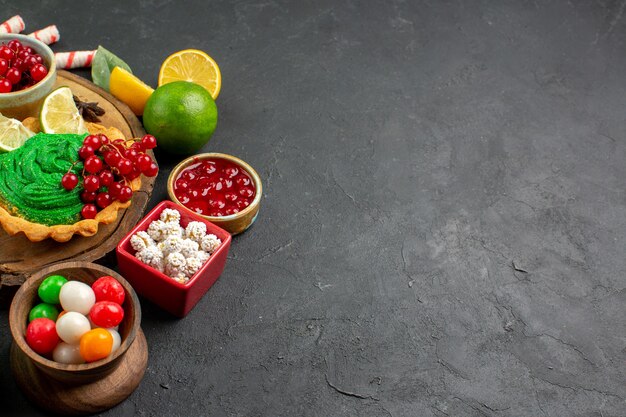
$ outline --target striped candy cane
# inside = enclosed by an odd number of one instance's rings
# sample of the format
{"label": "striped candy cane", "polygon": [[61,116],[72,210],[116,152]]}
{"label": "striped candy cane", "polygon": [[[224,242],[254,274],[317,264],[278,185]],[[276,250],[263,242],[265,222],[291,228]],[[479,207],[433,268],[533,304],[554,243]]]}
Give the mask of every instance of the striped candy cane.
{"label": "striped candy cane", "polygon": [[21,16],[17,15],[12,17],[0,25],[0,33],[19,33],[24,30],[25,24]]}
{"label": "striped candy cane", "polygon": [[60,34],[55,24],[44,28],[40,30],[33,32],[27,36],[33,37],[38,40],[48,45],[49,45],[60,40]]}
{"label": "striped candy cane", "polygon": [[63,52],[55,53],[55,61],[58,68],[63,69],[70,69],[77,68],[90,67],[96,52],[96,50],[91,51],[81,51]]}

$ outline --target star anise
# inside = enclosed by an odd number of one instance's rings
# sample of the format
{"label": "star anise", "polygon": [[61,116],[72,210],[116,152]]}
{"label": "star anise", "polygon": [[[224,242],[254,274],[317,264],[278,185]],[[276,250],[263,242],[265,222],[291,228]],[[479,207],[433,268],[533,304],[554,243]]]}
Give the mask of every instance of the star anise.
{"label": "star anise", "polygon": [[81,115],[85,121],[90,122],[100,122],[99,116],[105,115],[105,111],[103,108],[99,107],[97,102],[87,102],[81,101],[78,97],[74,95],[73,98],[76,105]]}

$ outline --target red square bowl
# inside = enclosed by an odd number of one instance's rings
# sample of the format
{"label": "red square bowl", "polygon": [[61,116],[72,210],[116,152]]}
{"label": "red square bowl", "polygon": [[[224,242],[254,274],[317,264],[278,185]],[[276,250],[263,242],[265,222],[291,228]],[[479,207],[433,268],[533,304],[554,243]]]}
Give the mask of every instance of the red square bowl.
{"label": "red square bowl", "polygon": [[[124,277],[130,282],[136,292],[176,316],[183,317],[190,311],[207,291],[218,279],[224,268],[231,242],[231,235],[227,232],[186,208],[167,200],[161,202],[142,219],[117,245],[116,252],[119,268]],[[208,234],[215,234],[222,242],[219,248],[213,253],[209,259],[191,278],[187,283],[181,284],[163,273],[139,261],[135,256],[135,252],[130,243],[131,237],[139,231],[146,231],[151,222],[158,219],[161,213],[166,208],[177,209],[181,215],[180,225],[185,228],[190,221],[198,221],[206,224]]]}

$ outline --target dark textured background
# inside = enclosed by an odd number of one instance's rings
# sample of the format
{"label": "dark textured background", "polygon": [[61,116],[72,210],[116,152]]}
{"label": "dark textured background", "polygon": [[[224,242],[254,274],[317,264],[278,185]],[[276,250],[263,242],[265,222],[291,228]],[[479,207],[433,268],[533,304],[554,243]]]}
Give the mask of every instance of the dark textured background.
{"label": "dark textured background", "polygon": [[[143,327],[149,343],[149,366],[140,388],[125,402],[103,416],[564,416],[595,417],[626,416],[626,296],[625,285],[626,203],[625,2],[609,1],[265,1],[122,2],[0,1],[2,17],[21,13],[30,31],[56,22],[63,38],[54,50],[91,49],[101,44],[121,56],[142,79],[154,86],[161,61],[173,51],[192,47],[205,50],[218,61],[225,81],[218,102],[220,117],[217,130],[206,150],[230,153],[247,160],[263,177],[265,194],[259,219],[253,228],[235,239],[224,275],[184,320],[174,320],[145,301]],[[9,373],[7,310],[0,311],[0,415],[41,415],[20,395]],[[166,197],[164,182],[175,161],[159,156],[162,169],[151,205]]]}

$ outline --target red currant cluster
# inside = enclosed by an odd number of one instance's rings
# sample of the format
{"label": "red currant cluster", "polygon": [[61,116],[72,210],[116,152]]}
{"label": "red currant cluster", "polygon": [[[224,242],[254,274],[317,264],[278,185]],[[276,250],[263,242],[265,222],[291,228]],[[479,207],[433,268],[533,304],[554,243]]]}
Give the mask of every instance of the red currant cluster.
{"label": "red currant cluster", "polygon": [[[155,136],[147,135],[129,145],[126,140],[118,139],[111,141],[103,134],[87,135],[78,151],[78,155],[83,162],[83,190],[80,196],[84,204],[80,214],[86,219],[92,219],[96,217],[99,209],[104,209],[114,201],[124,203],[130,200],[132,196],[132,190],[128,183],[143,174],[149,177],[155,177],[158,172],[158,167],[151,157],[145,153],[146,150],[155,148],[157,144]],[[78,185],[79,179],[77,175],[71,172],[71,168],[62,178],[61,185],[67,190],[72,190]]]}
{"label": "red currant cluster", "polygon": [[12,40],[5,44],[0,45],[0,93],[7,93],[13,91],[18,91],[32,86],[42,80],[48,74],[48,70],[43,63],[43,58],[38,54],[31,47],[22,45],[18,40]]}

